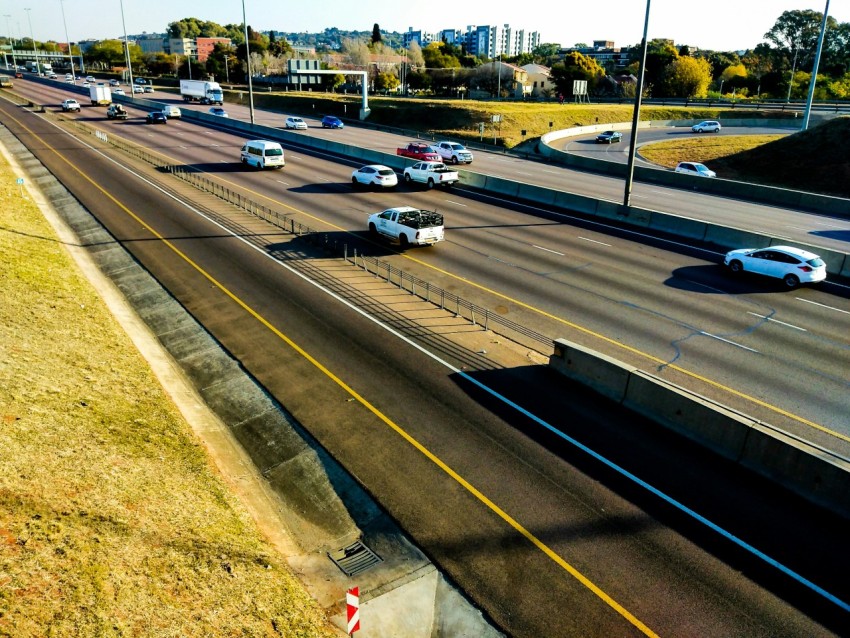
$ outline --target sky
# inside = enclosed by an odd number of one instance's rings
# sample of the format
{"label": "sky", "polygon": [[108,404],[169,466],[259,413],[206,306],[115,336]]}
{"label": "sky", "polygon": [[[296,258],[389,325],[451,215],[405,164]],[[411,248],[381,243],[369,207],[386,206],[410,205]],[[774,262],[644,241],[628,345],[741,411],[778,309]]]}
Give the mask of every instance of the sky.
{"label": "sky", "polygon": [[[421,3],[406,0],[329,0],[290,2],[286,0],[243,0],[248,24],[258,31],[320,32],[327,28],[370,31],[376,22],[382,30],[404,32],[410,28],[432,32],[448,28],[464,30],[469,25],[510,25],[514,29],[539,32],[542,40],[568,46],[600,40],[614,41],[615,46],[639,45],[643,32],[647,3],[639,0],[541,0],[530,5],[519,2],[472,0],[431,2],[426,10]],[[70,41],[122,37],[122,6],[127,35],[164,32],[170,22],[190,17],[226,24],[242,24],[242,2],[233,0],[0,0],[0,33],[15,38],[34,36],[37,41],[66,41],[62,13],[63,7]],[[716,0],[688,5],[680,0],[647,0],[650,4],[648,37],[673,39],[675,44],[720,51],[740,50],[755,47],[784,11],[812,9],[822,14],[827,0]],[[828,13],[839,22],[850,22],[850,0],[831,0]]]}

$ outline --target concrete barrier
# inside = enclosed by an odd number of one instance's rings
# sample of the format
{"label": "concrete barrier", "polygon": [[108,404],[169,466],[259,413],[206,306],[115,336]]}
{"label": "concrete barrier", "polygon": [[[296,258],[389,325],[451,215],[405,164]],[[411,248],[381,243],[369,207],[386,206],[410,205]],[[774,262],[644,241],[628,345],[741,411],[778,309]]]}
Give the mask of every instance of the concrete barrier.
{"label": "concrete barrier", "polygon": [[611,357],[563,339],[559,339],[554,341],[554,351],[549,360],[549,366],[567,377],[591,388],[598,393],[619,403],[625,398],[630,375],[636,369]]}
{"label": "concrete barrier", "polygon": [[705,237],[707,230],[707,223],[697,220],[664,213],[652,212],[650,219],[649,228],[659,231],[671,234],[678,237],[685,237],[702,241]]}
{"label": "concrete barrier", "polygon": [[744,447],[748,431],[755,420],[669,382],[636,369],[630,376],[623,405],[655,422],[679,433],[730,460],[737,461]]}
{"label": "concrete barrier", "polygon": [[757,423],[752,426],[739,462],[744,466],[780,484],[804,498],[821,506],[840,513],[846,517],[850,517],[850,463],[822,449],[796,439]]}
{"label": "concrete barrier", "polygon": [[674,431],[726,458],[798,494],[809,501],[850,519],[850,462],[818,447],[770,427],[745,414],[590,349],[563,339],[557,339],[548,363],[552,369],[639,414],[657,424]]}
{"label": "concrete barrier", "polygon": [[704,241],[707,245],[721,249],[725,251],[744,247],[761,248],[769,246],[771,242],[771,238],[755,232],[728,227],[721,226],[709,223],[706,227],[706,232]]}

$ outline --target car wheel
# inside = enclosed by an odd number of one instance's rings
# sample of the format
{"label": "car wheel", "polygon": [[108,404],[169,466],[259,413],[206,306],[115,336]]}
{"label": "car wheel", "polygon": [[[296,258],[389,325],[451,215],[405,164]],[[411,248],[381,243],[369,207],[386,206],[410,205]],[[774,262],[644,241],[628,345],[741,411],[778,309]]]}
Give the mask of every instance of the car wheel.
{"label": "car wheel", "polygon": [[743,266],[741,262],[737,260],[734,260],[729,263],[729,268],[732,273],[739,273],[743,271]]}
{"label": "car wheel", "polygon": [[404,176],[405,182],[409,184],[412,180],[410,174],[406,172]]}
{"label": "car wheel", "polygon": [[352,177],[352,188],[356,188],[360,185],[359,182],[356,177]]}
{"label": "car wheel", "polygon": [[457,156],[453,156],[452,159],[452,164],[456,165],[459,164],[459,161]]}
{"label": "car wheel", "polygon": [[790,289],[796,288],[800,284],[800,280],[796,275],[792,274],[787,274],[783,280],[787,287]]}
{"label": "car wheel", "polygon": [[429,178],[427,184],[427,188],[429,189],[433,189],[434,187],[434,182],[433,178]]}
{"label": "car wheel", "polygon": [[407,237],[405,234],[401,234],[399,238],[400,245],[402,248],[406,248],[409,246],[409,242]]}
{"label": "car wheel", "polygon": [[377,235],[377,231],[376,227],[374,223],[370,223],[369,226],[369,231],[370,235],[375,236]]}

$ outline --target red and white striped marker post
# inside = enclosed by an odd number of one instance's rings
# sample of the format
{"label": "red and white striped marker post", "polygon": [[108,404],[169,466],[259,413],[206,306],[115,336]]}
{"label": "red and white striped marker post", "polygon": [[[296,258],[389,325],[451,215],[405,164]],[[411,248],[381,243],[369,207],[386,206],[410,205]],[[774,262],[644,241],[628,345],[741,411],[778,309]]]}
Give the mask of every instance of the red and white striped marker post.
{"label": "red and white striped marker post", "polygon": [[359,607],[359,587],[354,587],[349,589],[346,596],[347,610],[347,629],[349,636],[353,636],[354,632],[360,630]]}

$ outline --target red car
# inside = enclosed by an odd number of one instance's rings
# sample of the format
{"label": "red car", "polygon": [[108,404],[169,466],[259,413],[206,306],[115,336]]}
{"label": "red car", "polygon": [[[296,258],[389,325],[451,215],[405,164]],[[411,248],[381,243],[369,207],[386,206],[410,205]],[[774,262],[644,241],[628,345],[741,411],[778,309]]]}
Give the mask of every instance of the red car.
{"label": "red car", "polygon": [[423,143],[413,142],[397,149],[397,155],[421,161],[429,161],[442,162],[441,155],[428,145]]}

